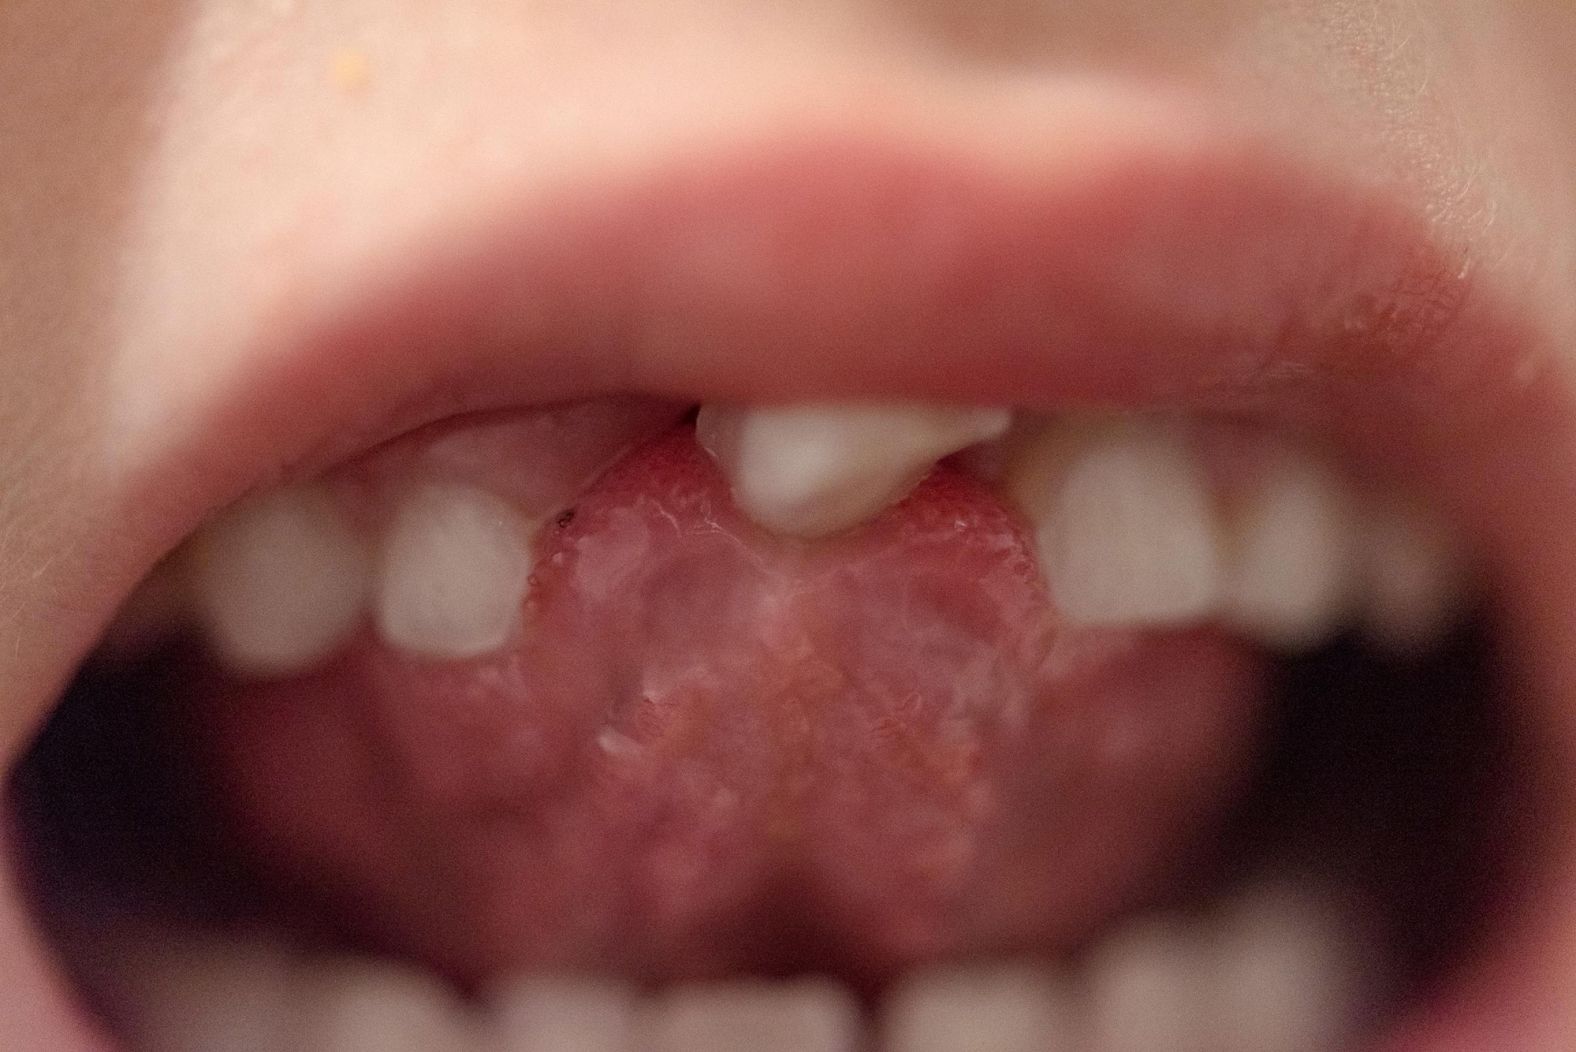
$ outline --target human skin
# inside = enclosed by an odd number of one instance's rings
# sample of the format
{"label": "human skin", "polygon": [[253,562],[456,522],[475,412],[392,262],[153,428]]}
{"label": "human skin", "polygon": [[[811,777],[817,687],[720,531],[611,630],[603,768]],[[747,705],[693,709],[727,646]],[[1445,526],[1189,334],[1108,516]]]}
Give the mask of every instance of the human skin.
{"label": "human skin", "polygon": [[[388,3],[226,0],[100,5],[74,0],[0,2],[0,359],[0,760],[14,761],[119,602],[156,561],[211,512],[246,492],[313,469],[440,410],[470,407],[483,386],[515,404],[636,387],[688,397],[818,397],[864,393],[989,400],[984,390],[947,389],[943,369],[877,376],[813,349],[756,392],[750,349],[671,340],[592,351],[511,339],[518,317],[466,332],[448,365],[398,344],[374,354],[359,317],[422,256],[501,224],[525,232],[550,228],[568,201],[767,155],[804,172],[834,168],[847,144],[887,144],[894,156],[946,157],[1053,200],[1085,172],[1196,166],[1350,190],[1387,240],[1392,216],[1444,305],[1409,344],[1407,368],[1450,378],[1419,398],[1413,431],[1437,415],[1456,434],[1419,436],[1390,466],[1400,470],[1451,455],[1464,482],[1443,500],[1465,507],[1490,492],[1513,511],[1474,526],[1506,551],[1536,552],[1539,586],[1527,561],[1501,558],[1528,696],[1522,703],[1549,770],[1576,770],[1576,677],[1557,660],[1576,651],[1576,538],[1561,528],[1576,509],[1576,71],[1576,14],[1565,2],[1150,0],[820,0],[792,6],[737,0]],[[1418,1031],[1421,1047],[1484,1047],[1467,1027],[1499,1034],[1516,1018],[1527,1049],[1563,1023],[1553,990],[1576,974],[1576,889],[1576,867],[1565,856],[1576,789],[1553,777],[1538,812],[1552,832],[1533,881],[1546,890],[1536,924],[1449,1005],[1452,1033]],[[3,898],[0,931],[0,1047],[93,1047],[13,896]],[[1267,396],[1279,408],[1321,396],[1293,375]],[[1431,403],[1462,389],[1485,395],[1481,418]],[[1202,405],[1202,393],[1176,388],[1117,397]],[[1353,435],[1366,429],[1357,410],[1341,421]],[[1449,348],[1477,338],[1484,357]]]}

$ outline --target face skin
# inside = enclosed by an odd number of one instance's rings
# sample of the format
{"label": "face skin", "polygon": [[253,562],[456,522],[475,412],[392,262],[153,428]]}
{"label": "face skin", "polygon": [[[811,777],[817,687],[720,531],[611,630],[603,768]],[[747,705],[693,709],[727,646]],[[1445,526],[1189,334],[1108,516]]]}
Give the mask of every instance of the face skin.
{"label": "face skin", "polygon": [[[793,368],[760,381],[763,342],[711,347],[683,327],[632,343],[588,338],[595,291],[562,294],[576,339],[535,339],[526,283],[469,294],[423,284],[420,261],[461,246],[453,273],[483,275],[518,242],[545,257],[572,256],[555,224],[660,184],[783,164],[812,190],[872,142],[900,157],[940,157],[1076,215],[1104,215],[1140,243],[1188,242],[1155,258],[1178,304],[1204,298],[1179,261],[1211,259],[1205,226],[1168,228],[1167,191],[1238,172],[1258,216],[1271,261],[1298,255],[1302,225],[1269,222],[1277,203],[1319,200],[1373,250],[1328,271],[1384,286],[1387,270],[1363,271],[1368,255],[1414,259],[1395,273],[1422,277],[1423,289],[1385,290],[1417,309],[1396,321],[1398,365],[1344,353],[1337,363],[1265,378],[1231,404],[1296,412],[1356,447],[1372,429],[1360,401],[1367,369],[1405,371],[1418,405],[1395,408],[1416,439],[1391,444],[1392,468],[1459,477],[1446,496],[1486,539],[1520,640],[1527,720],[1546,744],[1551,768],[1575,748],[1576,683],[1557,659],[1576,650],[1576,543],[1563,530],[1576,504],[1576,136],[1576,17],[1564,1],[1126,0],[824,0],[792,5],[726,0],[389,3],[226,0],[99,6],[81,0],[11,0],[0,6],[0,592],[0,751],[13,761],[117,604],[149,567],[210,513],[246,491],[318,469],[410,424],[480,403],[514,404],[635,387],[684,396],[987,395],[951,369],[848,367],[849,355],[806,349]],[[0,944],[0,1046],[88,1047],[30,937],[20,908],[6,896]],[[1523,994],[1552,1026],[1547,990],[1576,937],[1576,915],[1543,910],[1522,986],[1463,999],[1465,1018],[1494,1017]],[[448,356],[379,333],[424,317],[483,320],[447,336]],[[1203,403],[1205,384],[1157,383],[1125,399]],[[676,277],[680,320],[713,302],[691,268]],[[1567,808],[1557,785],[1541,813],[1557,842]],[[1098,400],[1124,380],[1114,365],[1082,392]],[[412,287],[419,307],[403,317],[386,305]],[[1556,859],[1539,870],[1549,886],[1573,872]],[[1047,355],[1090,355],[1073,340]]]}

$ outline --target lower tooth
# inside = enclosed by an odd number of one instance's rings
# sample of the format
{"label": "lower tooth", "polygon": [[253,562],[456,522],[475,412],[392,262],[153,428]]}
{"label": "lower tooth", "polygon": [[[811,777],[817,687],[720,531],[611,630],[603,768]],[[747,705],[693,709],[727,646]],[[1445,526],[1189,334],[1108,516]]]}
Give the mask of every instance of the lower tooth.
{"label": "lower tooth", "polygon": [[924,973],[909,978],[889,995],[883,1010],[883,1052],[1074,1052],[1081,1047],[1077,1029],[1078,1021],[1070,990],[1051,972],[1030,966],[1003,965]]}
{"label": "lower tooth", "polygon": [[199,616],[219,657],[237,671],[261,675],[281,675],[302,671],[329,654],[346,639],[360,621],[367,588],[368,560],[362,545],[327,494],[311,488],[284,490],[242,505],[202,531],[193,543],[193,590]]}
{"label": "lower tooth", "polygon": [[830,983],[808,980],[781,984],[745,983],[679,987],[651,1006],[645,1019],[643,1048],[656,1052],[853,1052],[860,1044],[860,1012],[849,991]]}
{"label": "lower tooth", "polygon": [[376,616],[381,637],[392,646],[434,659],[463,659],[495,651],[505,644],[517,622],[530,571],[529,526],[503,499],[469,486],[428,484],[407,495],[395,513],[384,542],[376,602]]}
{"label": "lower tooth", "polygon": [[1182,438],[1159,426],[1141,421],[1126,421],[1104,427],[1092,435],[1051,433],[1010,469],[1014,488],[1036,525],[1039,551],[1057,606],[1065,616],[1080,623],[1128,625],[1189,623],[1206,619],[1216,612],[1221,576],[1221,544],[1204,473]]}
{"label": "lower tooth", "polygon": [[324,965],[300,978],[304,1002],[299,1020],[300,1041],[292,1047],[315,1052],[469,1052],[476,1044],[471,1021],[437,981],[416,972],[385,965],[347,963]]}
{"label": "lower tooth", "polygon": [[1138,922],[1106,939],[1095,951],[1088,976],[1089,1007],[1087,1045],[1088,1052],[1152,1052],[1160,1048],[1173,1052],[1214,1052],[1209,1014],[1210,978],[1203,946],[1192,931],[1172,922],[1153,919]]}
{"label": "lower tooth", "polygon": [[1220,1052],[1336,1052],[1349,1046],[1366,995],[1361,982],[1373,982],[1374,961],[1361,959],[1352,919],[1310,891],[1297,891],[1288,886],[1268,886],[1243,894],[1219,920],[1217,991],[1215,1001]]}
{"label": "lower tooth", "polygon": [[633,990],[605,981],[525,978],[499,988],[489,1000],[492,1011],[494,1041],[487,1047],[493,1052],[631,1052],[635,1047],[636,996]]}

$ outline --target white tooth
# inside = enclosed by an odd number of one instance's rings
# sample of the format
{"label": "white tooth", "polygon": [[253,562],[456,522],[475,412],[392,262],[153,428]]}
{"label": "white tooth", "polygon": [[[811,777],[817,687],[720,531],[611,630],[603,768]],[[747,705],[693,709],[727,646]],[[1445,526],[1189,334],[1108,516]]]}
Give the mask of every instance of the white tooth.
{"label": "white tooth", "polygon": [[1222,1052],[1336,1052],[1347,1047],[1363,1007],[1364,983],[1372,981],[1373,961],[1358,958],[1354,917],[1346,916],[1330,900],[1287,886],[1266,886],[1241,895],[1218,921],[1216,1010],[1217,1048]]}
{"label": "white tooth", "polygon": [[539,977],[525,977],[499,988],[491,999],[494,1041],[489,1047],[496,1052],[634,1052],[636,1039],[635,1018],[636,996],[633,990],[610,982]]}
{"label": "white tooth", "polygon": [[1124,421],[1084,433],[1053,429],[1026,448],[1010,469],[1011,486],[1036,524],[1041,564],[1060,611],[1072,620],[1088,624],[1172,624],[1202,620],[1216,612],[1221,576],[1221,542],[1203,470],[1181,435],[1152,422]]}
{"label": "white tooth", "polygon": [[908,977],[889,995],[885,1003],[882,1048],[887,1052],[1069,1052],[1081,1049],[1072,992],[1051,971],[1027,965],[929,971]]}
{"label": "white tooth", "polygon": [[808,538],[828,535],[871,519],[904,496],[943,457],[970,446],[1002,437],[1012,421],[1009,410],[912,405],[813,404],[762,408],[702,407],[697,423],[697,439],[717,459],[729,480],[738,506],[755,522],[778,533]]}
{"label": "white tooth", "polygon": [[653,1052],[853,1052],[860,1042],[860,1012],[849,991],[827,982],[806,980],[782,984],[748,983],[685,986],[671,991],[645,1013],[642,1023],[645,1039],[643,1046]]}
{"label": "white tooth", "polygon": [[476,1043],[473,1022],[435,978],[415,971],[373,962],[335,962],[321,964],[300,976],[300,1043],[290,1046],[312,1052],[471,1052]]}
{"label": "white tooth", "polygon": [[1366,534],[1364,627],[1375,640],[1398,654],[1417,654],[1437,645],[1460,616],[1464,598],[1464,574],[1458,545],[1441,523],[1415,508],[1397,501],[1379,503],[1370,513]]}
{"label": "white tooth", "polygon": [[396,511],[384,542],[375,610],[379,629],[385,642],[407,651],[438,659],[461,659],[491,652],[503,647],[517,623],[530,569],[529,525],[508,503],[485,491],[461,485],[427,484],[407,495]]}
{"label": "white tooth", "polygon": [[1157,1048],[1175,1052],[1216,1052],[1210,1042],[1209,996],[1212,992],[1206,951],[1194,933],[1172,922],[1146,919],[1112,935],[1097,947],[1089,964],[1087,993],[1089,1005],[1087,1049],[1091,1052],[1154,1052]]}
{"label": "white tooth", "polygon": [[201,619],[220,658],[237,671],[260,675],[280,675],[303,671],[325,657],[346,640],[361,619],[369,576],[367,552],[329,495],[315,488],[292,488],[249,501],[203,530],[194,543],[194,592]]}
{"label": "white tooth", "polygon": [[132,1047],[150,1052],[274,1052],[293,1045],[296,1006],[292,1000],[293,964],[281,947],[247,937],[229,936],[195,939],[173,939],[166,932],[142,933],[116,954],[116,975],[110,978],[112,1011],[123,1019]]}
{"label": "white tooth", "polygon": [[1290,650],[1305,650],[1326,641],[1347,614],[1355,583],[1358,522],[1350,493],[1342,481],[1319,459],[1298,451],[1282,450],[1274,457],[1235,509],[1230,521],[1224,613],[1228,620],[1246,633],[1270,645]]}

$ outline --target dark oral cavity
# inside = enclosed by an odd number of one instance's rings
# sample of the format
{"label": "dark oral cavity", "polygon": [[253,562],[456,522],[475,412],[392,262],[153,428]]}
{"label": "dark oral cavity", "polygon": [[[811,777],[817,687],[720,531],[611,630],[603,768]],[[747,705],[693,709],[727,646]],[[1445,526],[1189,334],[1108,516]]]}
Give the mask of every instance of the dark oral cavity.
{"label": "dark oral cavity", "polygon": [[866,985],[922,961],[994,952],[1064,950],[1159,882],[1244,779],[1259,698],[1259,658],[1214,630],[1147,632],[1077,628],[1059,621],[1040,577],[1027,524],[984,483],[944,465],[875,522],[819,543],[773,537],[742,518],[716,468],[685,427],[634,450],[538,535],[534,573],[518,634],[501,652],[459,663],[427,661],[363,635],[322,670],[278,683],[247,683],[210,668],[187,686],[180,719],[199,728],[203,764],[216,777],[244,850],[277,879],[318,888],[337,922],[361,941],[413,956],[466,979],[520,969],[592,969],[656,980],[753,972],[825,971]]}

